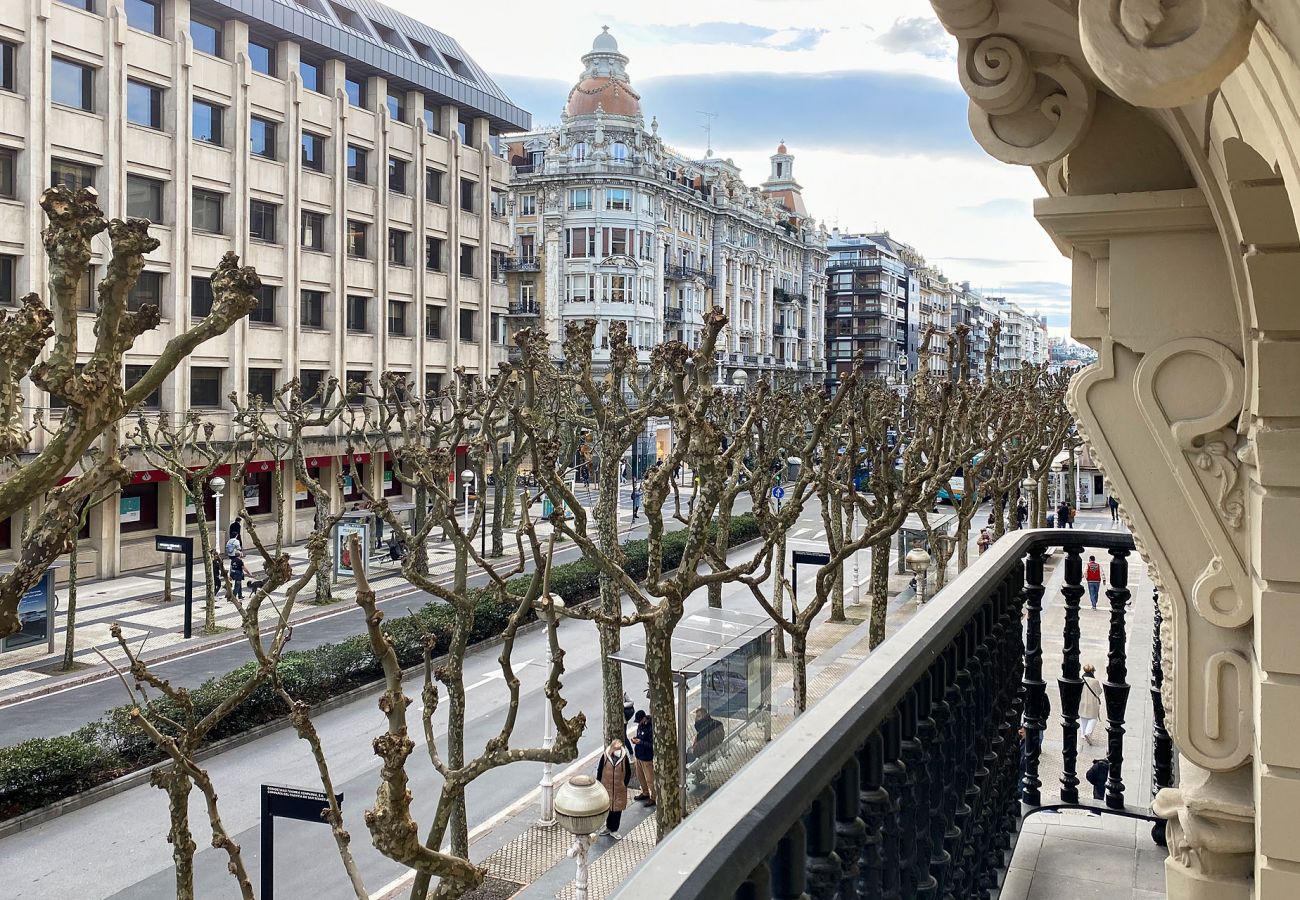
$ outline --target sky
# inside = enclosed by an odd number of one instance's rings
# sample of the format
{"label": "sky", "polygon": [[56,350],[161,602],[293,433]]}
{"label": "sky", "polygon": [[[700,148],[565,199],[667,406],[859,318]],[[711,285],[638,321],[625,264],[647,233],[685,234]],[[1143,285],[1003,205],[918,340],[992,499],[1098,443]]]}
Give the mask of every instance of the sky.
{"label": "sky", "polygon": [[1069,265],[1031,216],[1032,200],[1044,192],[1030,169],[1003,164],[987,156],[968,133],[967,99],[957,80],[956,43],[942,30],[927,0],[666,0],[608,8],[619,12],[595,12],[589,4],[496,0],[488,17],[474,4],[438,4],[434,14],[426,0],[387,0],[391,5],[453,36],[519,106],[533,113],[535,127],[558,124],[560,109],[583,68],[580,59],[605,24],[618,41],[647,120],[656,115],[665,142],[690,156],[703,156],[709,139],[703,126],[710,120],[714,154],[734,160],[752,185],[766,179],[777,143],[787,143],[812,217],[849,232],[883,230],[918,249],[950,278],[1020,303],[1026,310],[1047,315],[1054,334],[1064,333],[1069,315]]}

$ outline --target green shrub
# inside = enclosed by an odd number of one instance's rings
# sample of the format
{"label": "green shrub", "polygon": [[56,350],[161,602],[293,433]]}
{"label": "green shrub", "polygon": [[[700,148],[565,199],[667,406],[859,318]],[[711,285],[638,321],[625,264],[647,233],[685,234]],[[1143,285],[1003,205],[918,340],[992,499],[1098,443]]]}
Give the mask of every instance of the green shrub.
{"label": "green shrub", "polygon": [[[0,750],[0,821],[40,808],[166,758],[135,723],[128,706],[111,709],[103,717],[66,736],[32,739]],[[337,643],[283,653],[277,669],[282,682],[292,696],[313,705],[382,678],[382,669],[363,633]],[[448,605],[430,602],[407,615],[384,620],[382,627],[404,668],[422,661],[426,633],[435,637],[434,657],[447,652],[455,619]],[[508,597],[504,602],[488,589],[473,591],[474,621],[469,640],[472,645],[500,635],[530,585],[531,575],[521,575],[507,582]],[[214,727],[207,737],[210,742],[237,735],[286,715],[285,703],[268,682],[260,685]],[[570,603],[584,602],[599,595],[598,567],[583,558],[551,569],[551,589]],[[190,690],[196,717],[204,716],[245,685],[257,668],[251,662]],[[649,553],[644,539],[625,542],[625,571],[639,581],[646,576]],[[681,530],[663,535],[663,570],[675,569],[682,557],[687,535]],[[753,517],[747,514],[731,519],[730,543],[734,545],[759,536]],[[185,719],[179,704],[162,696],[149,704],[151,712],[178,721]]]}

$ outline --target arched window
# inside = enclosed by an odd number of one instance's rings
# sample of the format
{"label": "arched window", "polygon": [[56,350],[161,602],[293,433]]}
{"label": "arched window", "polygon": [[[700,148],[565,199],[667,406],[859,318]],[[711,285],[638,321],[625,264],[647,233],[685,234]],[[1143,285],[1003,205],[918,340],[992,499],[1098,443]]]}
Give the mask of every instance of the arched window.
{"label": "arched window", "polygon": [[585,142],[579,142],[573,145],[571,153],[574,161],[579,162],[585,161],[588,157],[589,151],[589,145]]}
{"label": "arched window", "polygon": [[623,162],[627,160],[628,156],[628,150],[627,145],[621,142],[614,142],[611,148],[612,159],[617,162]]}

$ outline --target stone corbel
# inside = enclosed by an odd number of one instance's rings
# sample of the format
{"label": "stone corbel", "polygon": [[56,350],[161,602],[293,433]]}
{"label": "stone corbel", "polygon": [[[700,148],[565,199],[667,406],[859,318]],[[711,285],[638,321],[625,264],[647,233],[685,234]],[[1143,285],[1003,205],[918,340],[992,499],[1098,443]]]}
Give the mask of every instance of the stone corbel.
{"label": "stone corbel", "polygon": [[1258,17],[1249,0],[1088,0],[1079,4],[1080,41],[1088,64],[1102,82],[1128,103],[1148,108],[1168,108],[1186,105],[1211,93],[1245,60]]}
{"label": "stone corbel", "polygon": [[1210,774],[1184,759],[1180,761],[1180,787],[1162,789],[1153,800],[1152,811],[1167,822],[1166,833],[1169,857],[1166,863],[1167,894],[1171,898],[1245,900],[1250,897],[1255,845],[1255,811],[1252,799],[1249,769],[1227,774]]}

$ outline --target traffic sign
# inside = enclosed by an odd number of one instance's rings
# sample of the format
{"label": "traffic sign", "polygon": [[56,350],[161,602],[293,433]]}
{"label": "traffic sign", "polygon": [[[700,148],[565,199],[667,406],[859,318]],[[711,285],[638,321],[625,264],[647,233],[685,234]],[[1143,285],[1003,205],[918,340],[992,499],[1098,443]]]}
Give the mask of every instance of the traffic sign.
{"label": "traffic sign", "polygon": [[784,498],[785,494],[784,488],[780,486],[777,486],[772,489],[772,495],[775,499],[780,500]]}

